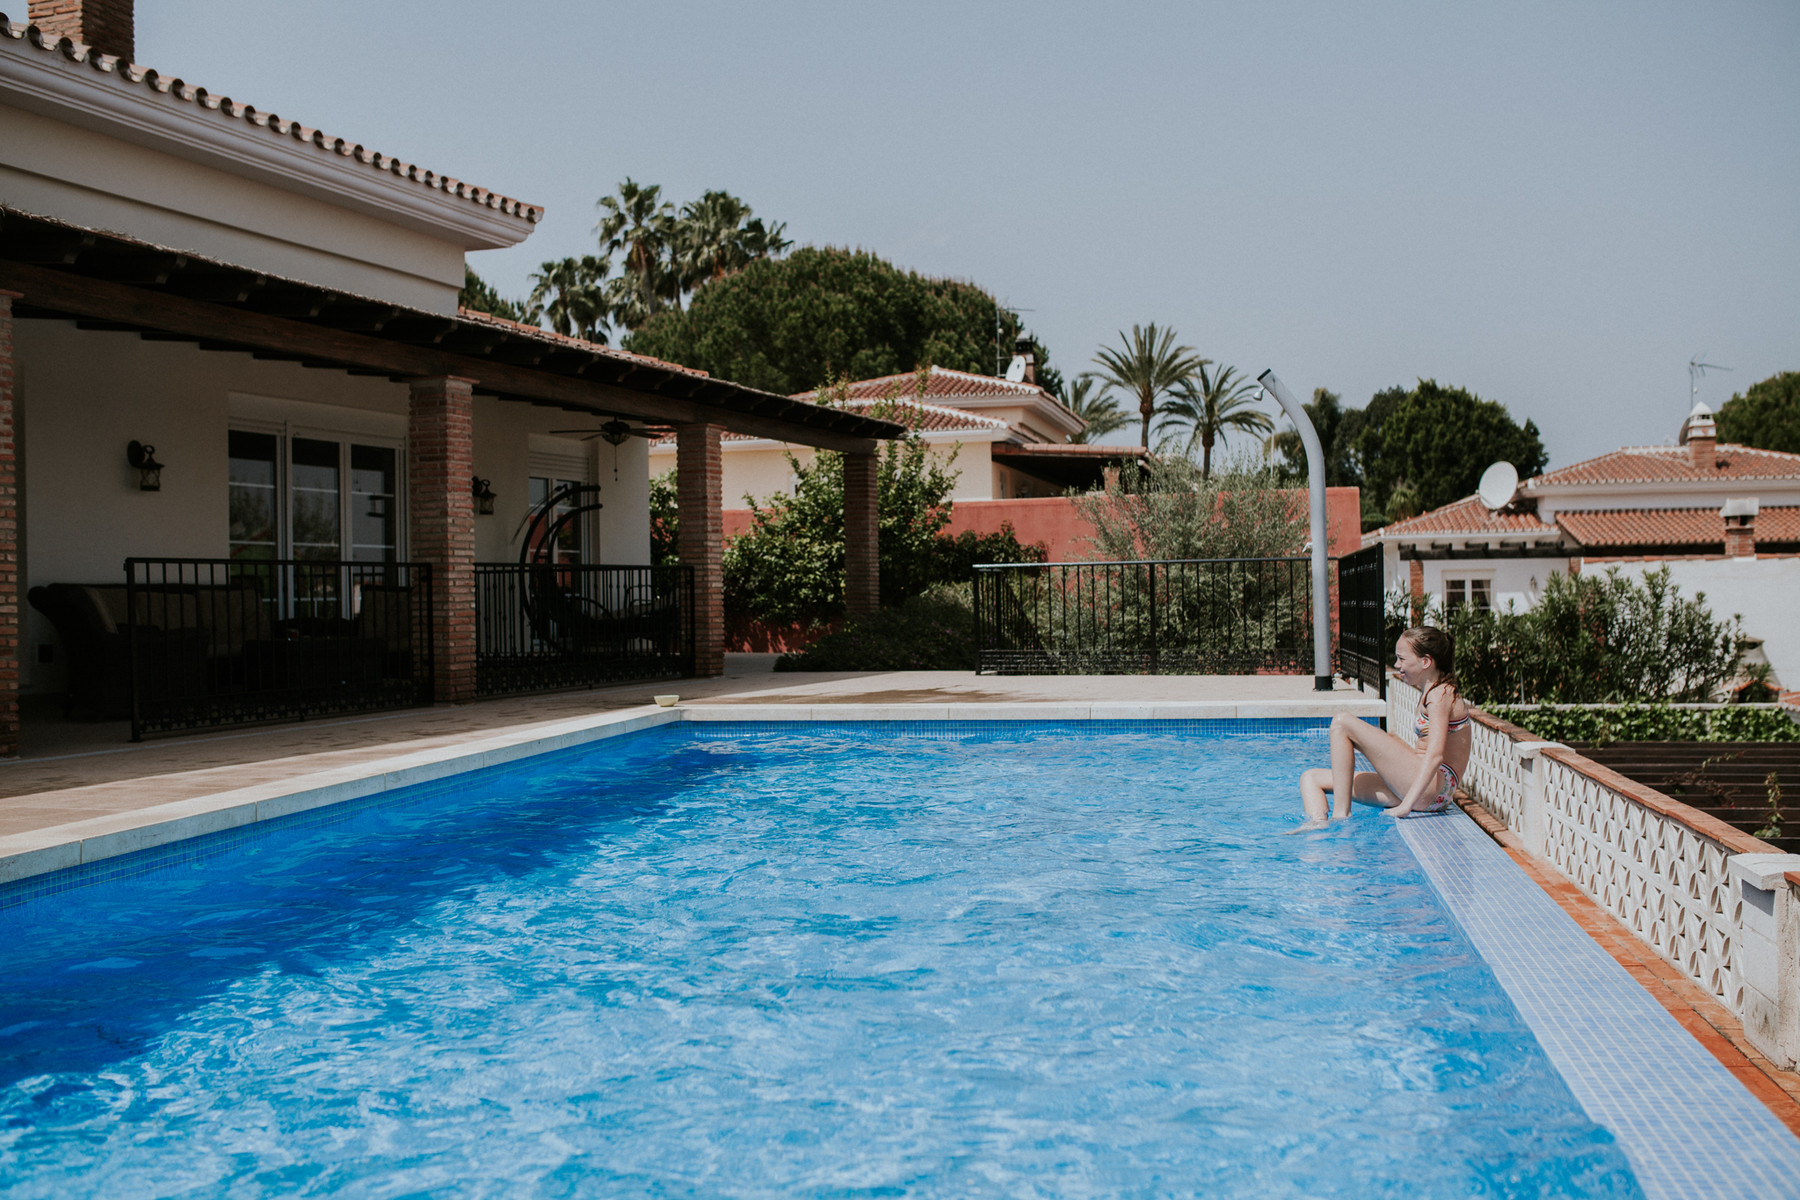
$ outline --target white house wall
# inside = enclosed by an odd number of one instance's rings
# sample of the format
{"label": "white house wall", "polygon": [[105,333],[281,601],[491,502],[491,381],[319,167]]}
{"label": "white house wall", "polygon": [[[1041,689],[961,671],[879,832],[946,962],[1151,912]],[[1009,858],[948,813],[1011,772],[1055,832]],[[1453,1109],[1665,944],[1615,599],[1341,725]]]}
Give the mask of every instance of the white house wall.
{"label": "white house wall", "polygon": [[[254,359],[247,354],[205,352],[188,343],[145,341],[134,334],[78,330],[71,321],[24,320],[16,323],[16,426],[20,455],[23,583],[26,589],[49,583],[121,583],[127,556],[216,558],[227,555],[228,429],[234,414],[324,431],[403,438],[409,399],[407,386],[386,380]],[[475,518],[478,561],[513,561],[527,503],[530,441],[550,431],[584,424],[565,411],[479,397],[475,400],[475,469],[497,493],[495,515]],[[642,438],[619,447],[615,482],[611,446],[562,438],[571,455],[585,459],[605,505],[596,524],[599,561],[640,564],[649,562],[648,454]],[[61,691],[61,652],[40,664],[38,646],[57,642],[50,622],[26,605],[22,643],[26,691]],[[159,492],[143,493],[124,453],[130,440],[151,443],[166,467]]]}
{"label": "white house wall", "polygon": [[325,287],[435,312],[454,314],[463,278],[464,248],[453,240],[430,235],[17,108],[0,106],[0,204]]}
{"label": "white house wall", "polygon": [[[1476,579],[1489,579],[1493,606],[1504,611],[1509,605],[1520,612],[1534,606],[1551,572],[1567,573],[1567,559],[1555,558],[1517,559],[1483,558],[1479,559],[1429,560],[1424,561],[1424,586],[1429,596],[1442,602],[1445,578]],[[1402,563],[1403,569],[1410,569],[1409,564]]]}
{"label": "white house wall", "polygon": [[1795,598],[1800,596],[1800,558],[1790,556],[1781,558],[1735,559],[1677,559],[1664,562],[1600,562],[1584,566],[1583,571],[1594,572],[1617,568],[1621,575],[1635,579],[1666,565],[1685,596],[1703,593],[1716,619],[1741,614],[1746,635],[1763,639],[1763,650],[1780,682],[1787,688],[1800,687],[1800,621],[1795,614]]}
{"label": "white house wall", "polygon": [[[761,502],[772,496],[784,496],[792,493],[793,472],[786,455],[791,454],[801,465],[810,465],[816,453],[811,447],[785,445],[761,440],[735,442],[728,440],[723,443],[722,466],[722,491],[725,508],[744,508],[746,494]],[[927,453],[941,465],[958,474],[951,496],[952,500],[982,500],[996,497],[989,443],[981,442],[927,441]],[[648,471],[655,477],[676,469],[677,453],[673,443],[652,446],[648,458]]]}

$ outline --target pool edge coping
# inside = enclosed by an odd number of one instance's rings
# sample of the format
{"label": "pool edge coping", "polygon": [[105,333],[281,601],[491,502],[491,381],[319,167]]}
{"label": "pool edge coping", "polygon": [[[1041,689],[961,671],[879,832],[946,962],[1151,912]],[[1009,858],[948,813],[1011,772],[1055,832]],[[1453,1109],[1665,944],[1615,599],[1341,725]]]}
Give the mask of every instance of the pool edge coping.
{"label": "pool edge coping", "polygon": [[1367,696],[1321,695],[1317,698],[1285,701],[1039,702],[949,702],[938,704],[777,704],[727,703],[637,707],[508,728],[469,740],[133,809],[0,836],[0,886],[141,851],[317,809],[574,746],[675,723],[1149,720],[1215,720],[1317,718],[1344,713],[1360,716],[1384,715],[1384,706]]}

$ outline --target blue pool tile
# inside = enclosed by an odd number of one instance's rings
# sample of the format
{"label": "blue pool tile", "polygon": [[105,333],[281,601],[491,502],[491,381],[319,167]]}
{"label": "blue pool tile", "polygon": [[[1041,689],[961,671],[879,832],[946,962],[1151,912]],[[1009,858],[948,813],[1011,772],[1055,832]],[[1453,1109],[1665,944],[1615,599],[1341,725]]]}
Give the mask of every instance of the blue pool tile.
{"label": "blue pool tile", "polygon": [[1794,1196],[1800,1193],[1800,1141],[1491,840],[1460,812],[1447,819],[1396,823],[1428,876],[1589,1116],[1616,1134],[1650,1200]]}

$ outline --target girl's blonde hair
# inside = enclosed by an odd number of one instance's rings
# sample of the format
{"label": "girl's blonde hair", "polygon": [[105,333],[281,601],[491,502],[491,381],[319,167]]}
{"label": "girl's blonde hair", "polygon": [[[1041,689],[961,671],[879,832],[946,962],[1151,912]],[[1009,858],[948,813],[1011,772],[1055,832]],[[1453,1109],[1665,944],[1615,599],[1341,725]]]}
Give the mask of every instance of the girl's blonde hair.
{"label": "girl's blonde hair", "polygon": [[1448,686],[1454,691],[1458,690],[1458,682],[1455,671],[1455,649],[1453,636],[1436,626],[1422,625],[1407,629],[1401,636],[1409,645],[1416,655],[1431,659],[1440,676],[1439,684]]}

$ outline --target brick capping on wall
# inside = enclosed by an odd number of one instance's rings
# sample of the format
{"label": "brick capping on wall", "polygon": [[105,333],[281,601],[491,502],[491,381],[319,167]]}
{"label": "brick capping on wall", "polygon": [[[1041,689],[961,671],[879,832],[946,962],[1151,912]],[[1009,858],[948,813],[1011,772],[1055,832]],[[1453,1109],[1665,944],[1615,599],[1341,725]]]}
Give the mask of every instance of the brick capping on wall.
{"label": "brick capping on wall", "polygon": [[880,608],[879,554],[878,466],[877,456],[870,454],[845,454],[844,459],[844,503],[846,563],[845,601],[846,615],[852,619],[871,615]]}
{"label": "brick capping on wall", "polygon": [[476,698],[475,533],[471,479],[473,475],[473,380],[451,376],[411,380],[407,443],[410,559],[430,564],[432,571],[436,698],[440,703],[466,703]]}
{"label": "brick capping on wall", "polygon": [[709,423],[677,424],[677,485],[679,524],[679,555],[682,563],[692,568],[694,575],[694,674],[699,677],[717,677],[724,673],[725,633],[723,599],[723,472],[722,449],[723,426]]}
{"label": "brick capping on wall", "polygon": [[0,757],[15,758],[19,751],[20,623],[19,596],[19,507],[14,417],[15,398],[13,301],[23,298],[12,292],[0,291]]}

